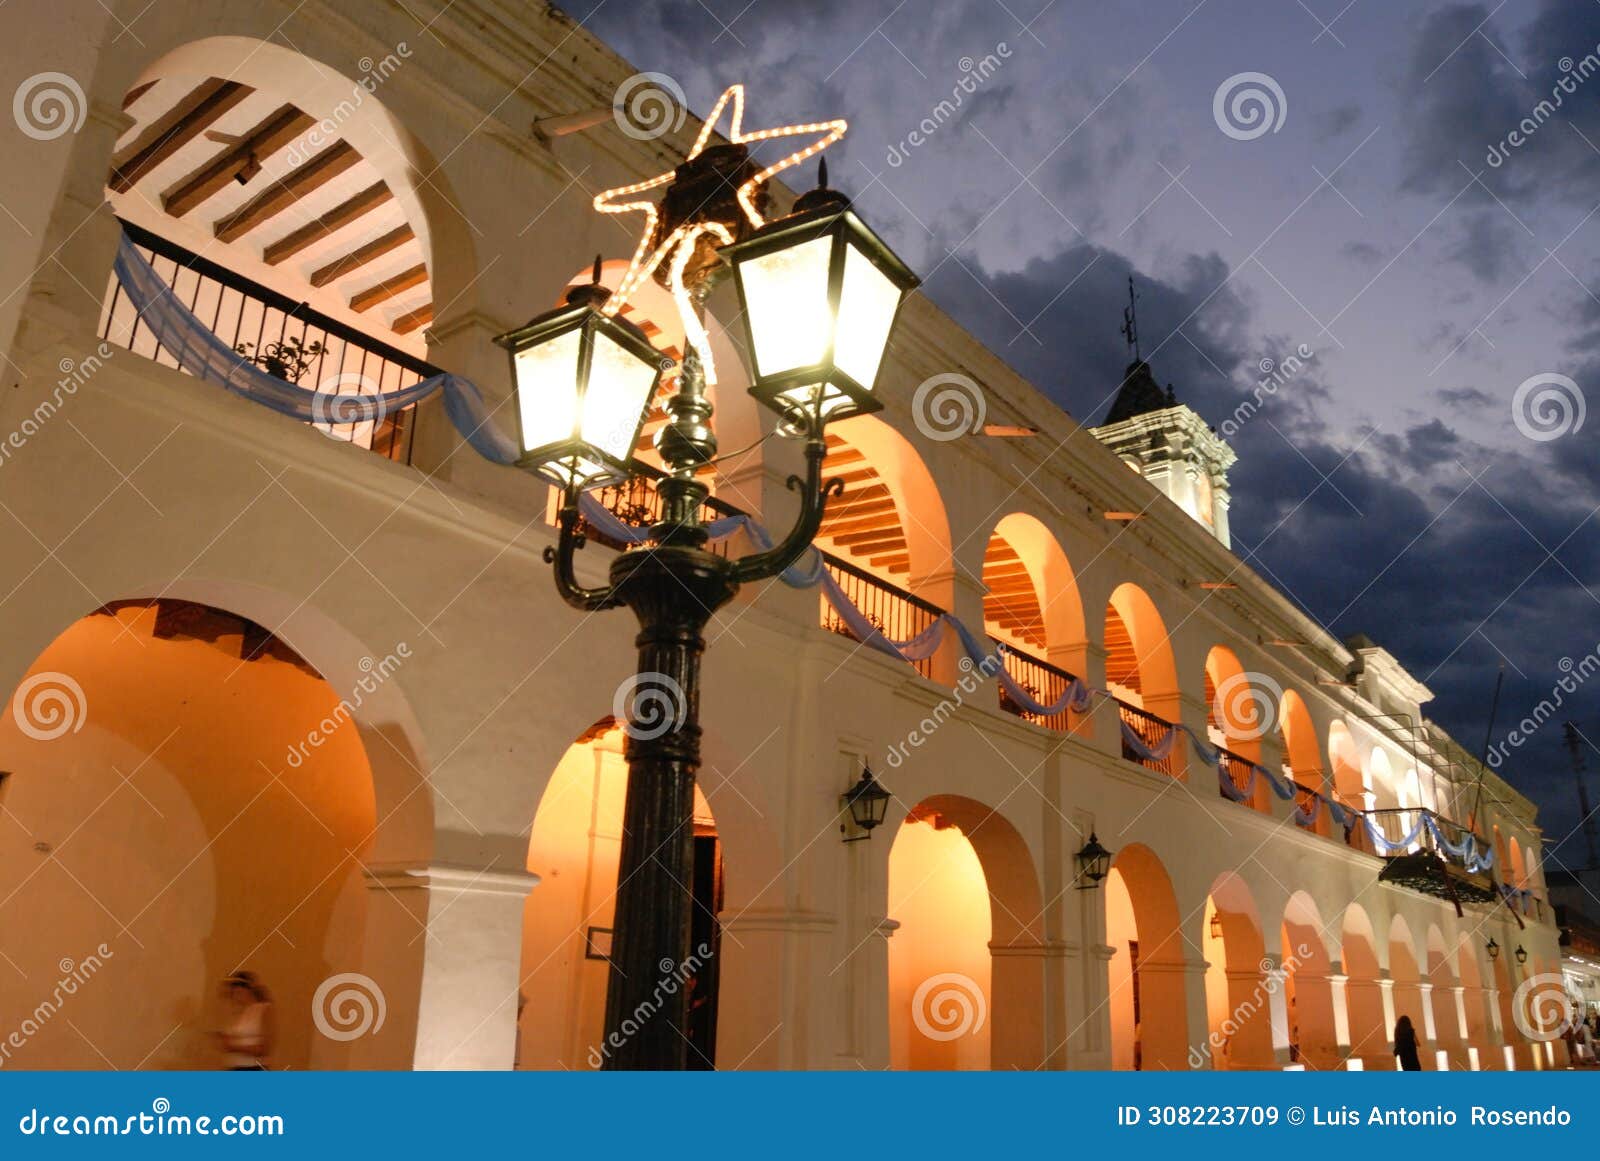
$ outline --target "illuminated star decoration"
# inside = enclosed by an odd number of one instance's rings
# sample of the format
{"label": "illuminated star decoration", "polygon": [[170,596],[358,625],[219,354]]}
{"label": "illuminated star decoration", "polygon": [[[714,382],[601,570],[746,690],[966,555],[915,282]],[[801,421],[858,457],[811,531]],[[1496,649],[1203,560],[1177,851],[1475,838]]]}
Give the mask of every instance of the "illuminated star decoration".
{"label": "illuminated star decoration", "polygon": [[[700,234],[712,234],[724,245],[734,240],[729,230],[719,223],[707,222],[680,225],[652,249],[659,212],[653,200],[623,200],[667,185],[675,178],[676,168],[640,182],[604,191],[594,198],[595,211],[611,214],[639,211],[645,215],[643,230],[627,271],[602,309],[607,315],[616,315],[641,283],[668,259],[668,285],[678,309],[687,340],[700,353],[708,385],[716,383],[716,377],[705,329],[692,307],[681,278]],[[840,140],[848,129],[847,122],[840,119],[745,132],[742,127],[745,86],[736,83],[722,92],[685,159],[693,160],[705,150],[725,107],[732,103],[728,139],[731,144],[749,144],[777,138],[819,134],[813,142],[754,174],[737,188],[736,199],[753,229],[766,224],[754,203],[756,188],[778,173],[800,163]]]}

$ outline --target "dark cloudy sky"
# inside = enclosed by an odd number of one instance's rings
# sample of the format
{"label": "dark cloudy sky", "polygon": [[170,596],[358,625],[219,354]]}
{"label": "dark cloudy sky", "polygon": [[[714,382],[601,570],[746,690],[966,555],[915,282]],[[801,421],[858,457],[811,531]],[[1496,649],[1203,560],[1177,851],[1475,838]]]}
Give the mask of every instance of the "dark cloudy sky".
{"label": "dark cloudy sky", "polygon": [[[1338,637],[1364,631],[1391,650],[1438,694],[1429,711],[1473,751],[1480,748],[1497,667],[1508,674],[1498,736],[1552,692],[1565,669],[1600,647],[1599,415],[1554,438],[1530,439],[1571,428],[1584,392],[1600,391],[1600,0],[1508,0],[1496,5],[1358,0],[1134,0],[1105,3],[1029,0],[714,0],[654,3],[578,0],[563,6],[642,69],[669,74],[702,114],[728,82],[751,84],[753,122],[847,116],[852,131],[831,155],[838,184],[927,279],[926,292],[1080,420],[1099,419],[1126,357],[1117,329],[1129,272],[1140,280],[1146,355],[1184,400],[1221,425],[1260,377],[1260,364],[1304,345],[1316,358],[1232,434],[1235,549]],[[1506,763],[1513,782],[1538,800],[1554,858],[1583,862],[1576,798],[1556,724]],[[1215,116],[1217,90],[1242,72],[1265,74],[1276,86],[1272,132]],[[1512,410],[1519,385],[1538,374],[1567,376],[1579,392],[1540,426]],[[1600,744],[1600,675],[1560,710]],[[971,67],[983,75],[953,116],[936,114]],[[938,123],[919,145],[910,133],[929,117]]]}

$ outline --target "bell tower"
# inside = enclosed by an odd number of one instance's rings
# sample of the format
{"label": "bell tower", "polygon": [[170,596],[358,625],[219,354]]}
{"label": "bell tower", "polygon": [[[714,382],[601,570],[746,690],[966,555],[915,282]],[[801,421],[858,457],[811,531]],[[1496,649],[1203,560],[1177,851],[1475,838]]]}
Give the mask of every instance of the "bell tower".
{"label": "bell tower", "polygon": [[1191,408],[1177,400],[1172,387],[1161,388],[1141,353],[1137,327],[1137,296],[1129,276],[1129,305],[1125,308],[1122,332],[1128,343],[1131,358],[1120,387],[1102,423],[1088,430],[1132,468],[1202,525],[1226,547],[1230,547],[1228,470],[1237,458],[1230,446]]}

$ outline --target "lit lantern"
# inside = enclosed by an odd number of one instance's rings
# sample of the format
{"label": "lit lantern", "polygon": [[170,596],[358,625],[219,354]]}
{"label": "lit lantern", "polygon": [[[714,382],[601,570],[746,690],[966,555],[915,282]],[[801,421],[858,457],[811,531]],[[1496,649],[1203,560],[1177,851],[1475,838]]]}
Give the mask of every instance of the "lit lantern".
{"label": "lit lantern", "polygon": [[510,352],[520,441],[518,466],[536,471],[557,485],[577,491],[626,480],[631,474],[629,462],[661,374],[672,362],[654,349],[642,331],[625,320],[608,316],[600,310],[610,293],[600,284],[597,258],[593,283],[572,288],[564,305],[495,340]]}
{"label": "lit lantern", "polygon": [[793,215],[768,223],[722,253],[732,265],[754,371],[751,394],[783,416],[806,416],[820,423],[879,410],[883,405],[873,396],[891,329],[905,294],[919,283],[915,275],[858,217],[842,194],[822,186],[798,199]]}
{"label": "lit lantern", "polygon": [[844,805],[848,810],[854,826],[862,833],[854,837],[848,837],[842,841],[851,842],[870,837],[871,831],[883,823],[892,794],[877,781],[869,766],[864,764],[862,776],[841,798]]}
{"label": "lit lantern", "polygon": [[1491,961],[1497,960],[1500,952],[1500,947],[1496,941],[1491,937],[1486,944],[1486,951]]}
{"label": "lit lantern", "polygon": [[1078,889],[1095,889],[1108,874],[1112,853],[1100,844],[1095,833],[1091,831],[1088,841],[1075,855],[1079,874]]}
{"label": "lit lantern", "polygon": [[1519,944],[1514,951],[1514,957],[1519,965],[1525,964],[1528,958],[1528,953],[1524,947]]}

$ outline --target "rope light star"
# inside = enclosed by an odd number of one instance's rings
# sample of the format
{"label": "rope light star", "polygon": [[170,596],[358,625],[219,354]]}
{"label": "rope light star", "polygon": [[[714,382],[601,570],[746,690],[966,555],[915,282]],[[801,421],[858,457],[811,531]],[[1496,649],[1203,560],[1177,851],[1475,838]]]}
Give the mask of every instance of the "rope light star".
{"label": "rope light star", "polygon": [[[711,221],[684,222],[653,246],[661,213],[654,200],[636,197],[672,184],[677,174],[677,167],[642,181],[604,191],[594,198],[595,211],[607,214],[642,213],[645,219],[641,235],[626,272],[602,310],[613,317],[624,307],[632,293],[666,261],[668,274],[667,285],[677,305],[687,339],[702,355],[708,382],[716,382],[704,327],[690,301],[683,274],[701,237],[709,235],[725,246],[734,240],[734,233],[727,224]],[[815,140],[746,178],[736,189],[736,201],[752,229],[760,228],[766,220],[754,201],[760,187],[778,173],[799,164],[842,139],[849,125],[841,119],[749,131],[743,130],[744,86],[736,83],[722,92],[684,161],[693,161],[707,149],[724,110],[731,106],[728,136],[730,144],[747,145],[773,139],[817,135]]]}

